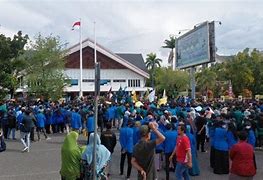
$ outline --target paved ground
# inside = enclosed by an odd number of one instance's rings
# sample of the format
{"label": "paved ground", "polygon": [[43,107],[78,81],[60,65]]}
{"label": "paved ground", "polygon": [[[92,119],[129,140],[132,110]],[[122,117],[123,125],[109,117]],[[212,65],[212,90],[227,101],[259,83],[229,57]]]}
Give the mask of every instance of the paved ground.
{"label": "paved ground", "polygon": [[[37,180],[35,179],[44,180],[59,180],[60,178],[59,174],[60,164],[60,150],[65,134],[58,134],[56,135],[51,135],[51,140],[47,141],[43,140],[39,142],[32,143],[32,147],[30,153],[22,153],[22,144],[17,140],[15,141],[11,140],[7,141],[7,150],[0,154],[0,180]],[[228,179],[227,175],[214,175],[209,167],[209,153],[200,153],[198,158],[200,163],[201,175],[197,177],[193,177],[190,179],[197,180],[221,180]],[[111,171],[112,175],[109,179],[117,180],[126,179],[120,176],[119,175],[120,147],[118,143],[115,151],[113,155],[112,166]],[[263,152],[256,151],[256,156],[258,168],[257,174],[254,179],[257,180],[263,180]],[[158,179],[161,180],[165,179],[165,173],[162,169],[158,174]],[[136,180],[136,172],[133,168],[131,180]],[[84,137],[80,137],[80,143],[84,143]],[[171,176],[170,179],[175,179],[174,173],[171,172]],[[125,170],[126,173],[126,167]]]}

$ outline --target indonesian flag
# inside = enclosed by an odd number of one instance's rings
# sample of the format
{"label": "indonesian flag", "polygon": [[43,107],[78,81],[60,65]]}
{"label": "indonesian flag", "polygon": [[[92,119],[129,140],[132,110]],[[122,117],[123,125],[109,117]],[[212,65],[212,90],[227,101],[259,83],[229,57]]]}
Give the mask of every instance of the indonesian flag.
{"label": "indonesian flag", "polygon": [[72,30],[74,30],[75,26],[81,27],[79,26],[81,26],[81,22],[79,21],[78,21],[74,23],[72,27]]}

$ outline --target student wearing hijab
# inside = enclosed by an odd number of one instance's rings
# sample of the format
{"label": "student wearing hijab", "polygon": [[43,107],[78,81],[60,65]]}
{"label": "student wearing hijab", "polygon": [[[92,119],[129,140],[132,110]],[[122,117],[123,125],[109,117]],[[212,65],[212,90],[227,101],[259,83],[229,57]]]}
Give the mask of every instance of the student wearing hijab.
{"label": "student wearing hijab", "polygon": [[[88,179],[93,180],[100,179],[101,176],[106,176],[104,170],[110,160],[110,156],[111,154],[109,150],[103,145],[102,146],[101,141],[99,135],[94,136],[94,133],[91,133],[90,136],[88,144],[84,152],[81,157],[84,163],[84,169],[83,176],[84,174],[84,179]],[[93,164],[92,165],[93,155],[93,145],[95,137],[96,137],[96,166],[97,178],[93,178],[92,175],[93,172],[92,168]]]}
{"label": "student wearing hijab", "polygon": [[186,134],[190,141],[191,148],[192,160],[192,168],[189,169],[189,174],[192,176],[198,176],[200,173],[199,164],[197,158],[196,143],[196,139],[192,133],[191,132],[191,127],[192,126],[188,125],[186,127]]}
{"label": "student wearing hijab", "polygon": [[83,150],[83,148],[79,147],[77,143],[78,135],[78,133],[74,131],[71,131],[66,137],[62,146],[61,153],[62,164],[60,172],[62,178],[60,179],[65,180],[80,180],[80,167],[81,154]]}
{"label": "student wearing hijab", "polygon": [[223,121],[219,122],[219,125],[216,129],[215,127],[214,138],[214,163],[213,172],[216,174],[228,174],[229,172],[229,157],[227,137],[227,132],[226,125]]}

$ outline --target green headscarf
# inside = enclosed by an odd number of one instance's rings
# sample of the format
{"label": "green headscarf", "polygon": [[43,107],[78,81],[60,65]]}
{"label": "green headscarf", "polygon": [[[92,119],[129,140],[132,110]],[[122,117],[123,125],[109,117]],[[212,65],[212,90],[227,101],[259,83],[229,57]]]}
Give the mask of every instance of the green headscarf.
{"label": "green headscarf", "polygon": [[71,131],[66,137],[63,144],[61,151],[62,164],[61,168],[60,173],[66,180],[74,180],[80,177],[80,162],[81,158],[82,150],[77,144],[78,134],[77,132]]}

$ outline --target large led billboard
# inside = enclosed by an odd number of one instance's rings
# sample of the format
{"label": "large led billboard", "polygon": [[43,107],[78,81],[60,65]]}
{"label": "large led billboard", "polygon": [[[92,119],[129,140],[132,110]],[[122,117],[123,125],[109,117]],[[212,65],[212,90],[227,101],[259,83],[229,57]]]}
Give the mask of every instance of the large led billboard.
{"label": "large led billboard", "polygon": [[176,48],[176,67],[181,69],[190,67],[215,61],[215,49],[214,22],[208,23],[210,22],[206,22],[181,36],[177,39]]}

